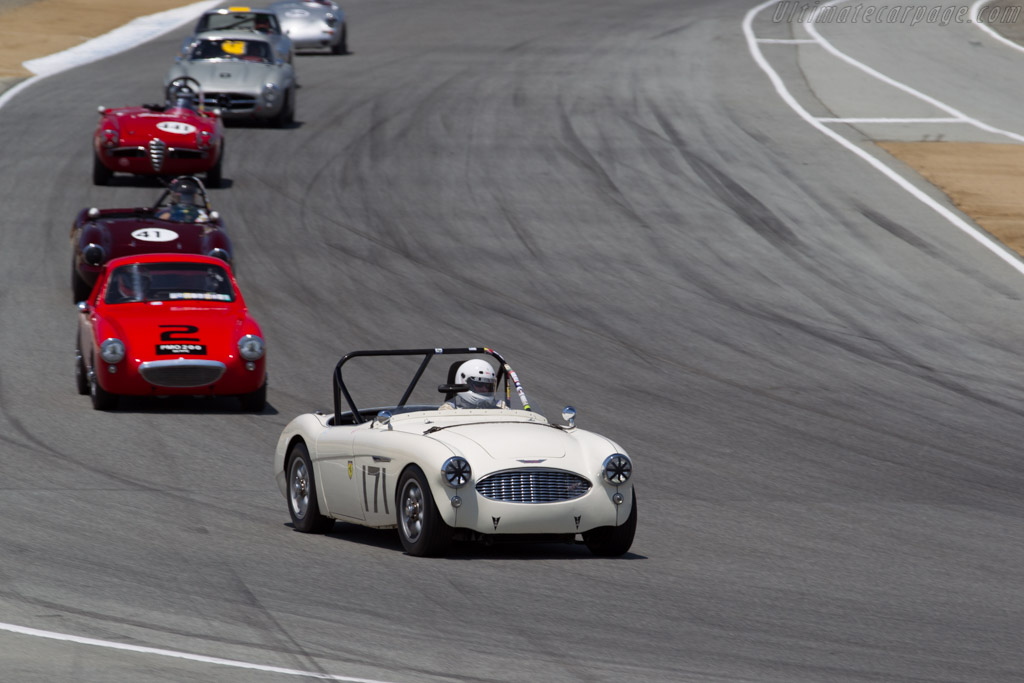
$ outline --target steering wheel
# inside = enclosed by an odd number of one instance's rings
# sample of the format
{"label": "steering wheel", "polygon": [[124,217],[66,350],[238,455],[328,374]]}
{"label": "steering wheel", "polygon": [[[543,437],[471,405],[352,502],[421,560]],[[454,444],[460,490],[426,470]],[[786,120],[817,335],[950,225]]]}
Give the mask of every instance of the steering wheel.
{"label": "steering wheel", "polygon": [[[186,86],[194,92],[197,98],[200,98],[202,93],[202,86],[196,79],[188,76],[181,76],[169,82],[165,90],[165,101],[169,102],[173,102],[175,96],[180,89]],[[197,100],[197,106],[200,104]]]}

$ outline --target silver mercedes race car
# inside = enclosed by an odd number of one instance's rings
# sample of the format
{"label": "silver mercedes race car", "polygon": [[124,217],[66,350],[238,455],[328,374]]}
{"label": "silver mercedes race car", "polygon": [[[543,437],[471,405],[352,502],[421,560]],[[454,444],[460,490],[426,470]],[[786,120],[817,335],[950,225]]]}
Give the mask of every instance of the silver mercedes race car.
{"label": "silver mercedes race car", "polygon": [[182,56],[187,56],[202,33],[231,30],[243,30],[261,33],[269,39],[279,54],[289,63],[293,63],[294,51],[290,38],[285,34],[275,13],[268,9],[255,9],[245,6],[233,6],[225,8],[219,8],[210,10],[201,15],[197,22],[192,34],[183,41],[181,51]]}
{"label": "silver mercedes race car", "polygon": [[224,120],[265,120],[276,126],[283,126],[293,121],[296,103],[296,84],[294,68],[279,54],[266,36],[252,31],[220,31],[205,33],[193,44],[187,57],[178,57],[165,78],[165,84],[184,77],[195,79],[201,86],[205,102],[217,106]]}
{"label": "silver mercedes race car", "polygon": [[339,6],[331,0],[283,0],[268,7],[275,12],[285,32],[290,38],[296,50],[305,50],[321,48],[329,48],[334,54],[344,54],[348,52],[346,19],[343,12]]}

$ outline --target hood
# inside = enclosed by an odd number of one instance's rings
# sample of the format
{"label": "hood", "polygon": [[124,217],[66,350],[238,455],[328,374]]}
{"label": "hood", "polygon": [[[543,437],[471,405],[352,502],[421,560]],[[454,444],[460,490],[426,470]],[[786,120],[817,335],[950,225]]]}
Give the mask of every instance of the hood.
{"label": "hood", "polygon": [[262,63],[228,60],[210,60],[208,61],[183,61],[180,66],[183,67],[184,75],[194,78],[200,83],[204,93],[235,92],[254,94],[258,96],[267,82],[276,82],[280,81],[278,67]]}
{"label": "hood", "polygon": [[163,140],[171,147],[197,148],[197,133],[202,130],[211,132],[215,129],[212,120],[194,113],[176,109],[171,112],[156,112],[146,108],[128,108],[115,111],[106,116],[116,122],[120,137],[120,145],[136,144],[143,145],[153,138],[158,137]]}
{"label": "hood", "polygon": [[482,452],[494,460],[523,464],[532,464],[524,461],[539,461],[564,458],[568,454],[575,454],[578,448],[570,435],[547,424],[524,422],[479,422],[448,427],[433,433],[431,437],[455,448],[468,457],[474,453]]}
{"label": "hood", "polygon": [[126,344],[128,356],[141,361],[156,360],[170,360],[180,357],[226,360],[228,356],[237,354],[237,340],[241,335],[246,318],[246,310],[236,303],[222,304],[190,303],[186,304],[160,302],[108,305],[105,312],[107,319],[115,329],[118,336]]}

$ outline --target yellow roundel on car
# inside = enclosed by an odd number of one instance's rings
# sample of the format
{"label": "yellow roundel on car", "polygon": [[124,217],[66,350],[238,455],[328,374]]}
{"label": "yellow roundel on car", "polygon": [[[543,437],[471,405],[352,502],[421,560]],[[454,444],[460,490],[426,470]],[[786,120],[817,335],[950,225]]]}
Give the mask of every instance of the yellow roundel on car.
{"label": "yellow roundel on car", "polygon": [[245,41],[226,40],[221,43],[221,48],[223,52],[234,55],[244,55],[246,46]]}
{"label": "yellow roundel on car", "polygon": [[250,11],[250,7],[244,6],[232,6],[227,8],[228,12],[243,12]]}

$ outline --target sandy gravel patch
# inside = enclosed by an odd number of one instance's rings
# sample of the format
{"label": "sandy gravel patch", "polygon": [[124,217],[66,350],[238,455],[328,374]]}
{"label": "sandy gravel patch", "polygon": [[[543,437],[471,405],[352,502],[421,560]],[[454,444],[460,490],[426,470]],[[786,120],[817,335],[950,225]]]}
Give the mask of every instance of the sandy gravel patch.
{"label": "sandy gravel patch", "polygon": [[21,0],[4,0],[0,5],[0,79],[28,77],[32,74],[20,66],[22,62],[56,53],[108,32],[136,18],[191,4],[191,0],[34,0],[26,4]]}

